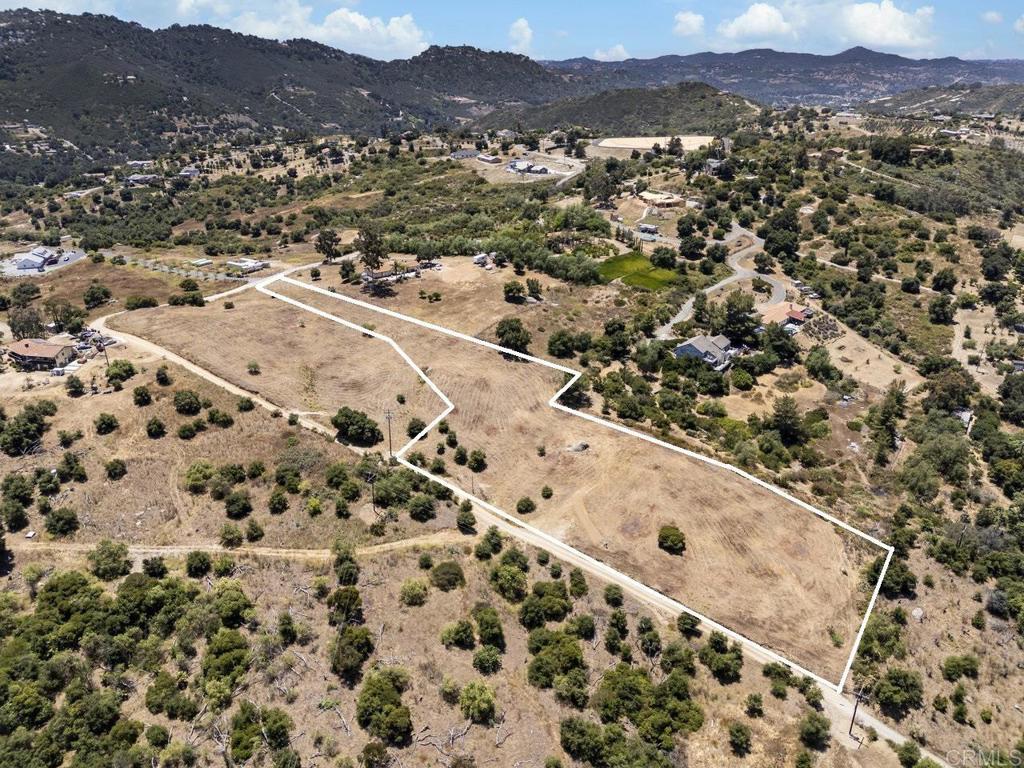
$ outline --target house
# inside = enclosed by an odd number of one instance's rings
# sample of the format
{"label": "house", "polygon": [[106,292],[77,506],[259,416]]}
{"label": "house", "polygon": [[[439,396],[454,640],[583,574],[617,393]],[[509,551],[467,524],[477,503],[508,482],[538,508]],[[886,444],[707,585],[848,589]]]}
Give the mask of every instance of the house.
{"label": "house", "polygon": [[153,167],[155,161],[151,160],[129,160],[126,164],[128,168],[137,169],[147,169]]}
{"label": "house", "polygon": [[674,353],[676,358],[686,357],[700,359],[717,371],[722,371],[729,367],[736,352],[727,337],[720,335],[712,337],[702,334],[689,339],[675,348]]}
{"label": "house", "polygon": [[182,169],[178,174],[179,177],[189,179],[189,180],[194,179],[201,175],[201,170],[193,166]]}
{"label": "house", "polygon": [[149,186],[153,185],[160,180],[160,176],[153,174],[132,174],[127,177],[126,181],[129,186]]}
{"label": "house", "polygon": [[528,173],[534,168],[533,164],[525,160],[514,160],[508,164],[507,168],[509,172],[520,173]]}
{"label": "house", "polygon": [[225,265],[230,269],[234,269],[247,274],[261,270],[270,266],[270,262],[248,258],[239,258],[228,262]]}
{"label": "house", "polygon": [[641,233],[655,235],[659,233],[659,228],[655,225],[644,223],[642,223],[637,226],[637,230]]}
{"label": "house", "polygon": [[190,261],[190,264],[195,267],[205,267],[209,266],[213,264],[213,260],[206,258],[201,258]]}
{"label": "house", "polygon": [[792,302],[783,302],[765,307],[760,313],[762,323],[766,325],[772,323],[783,325],[790,323],[801,325],[814,316],[814,310]]}
{"label": "house", "polygon": [[484,163],[493,165],[501,163],[501,158],[494,155],[488,154],[479,154],[476,159]]}
{"label": "house", "polygon": [[479,156],[480,152],[475,149],[459,149],[454,151],[450,154],[450,158],[454,160],[473,159]]}
{"label": "house", "polygon": [[13,259],[16,267],[20,271],[38,271],[43,269],[48,266],[58,263],[60,257],[60,253],[44,246],[38,246],[29,252],[15,255]]}
{"label": "house", "polygon": [[11,344],[5,349],[10,360],[19,367],[26,370],[52,370],[58,368],[62,368],[77,357],[77,353],[74,347],[66,344],[58,343],[51,343],[41,339],[22,339]]}
{"label": "house", "polygon": [[716,176],[718,175],[724,162],[722,159],[709,158],[706,162],[706,171],[709,175]]}
{"label": "house", "polygon": [[515,139],[517,135],[515,131],[507,129],[504,129],[497,131],[496,136],[499,140],[504,141],[510,141]]}

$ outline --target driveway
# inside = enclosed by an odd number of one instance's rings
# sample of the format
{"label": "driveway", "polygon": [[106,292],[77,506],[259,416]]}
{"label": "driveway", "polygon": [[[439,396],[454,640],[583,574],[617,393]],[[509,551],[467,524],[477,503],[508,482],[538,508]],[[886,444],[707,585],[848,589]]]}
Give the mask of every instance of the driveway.
{"label": "driveway", "polygon": [[[762,274],[752,269],[741,266],[741,262],[757,253],[763,247],[764,241],[752,232],[734,224],[731,232],[723,242],[727,245],[745,235],[751,238],[752,244],[729,255],[725,263],[733,270],[733,274],[714,284],[703,289],[704,294],[709,295],[718,290],[732,284],[757,277],[771,285],[771,295],[767,303],[761,306],[769,306],[781,303],[786,297],[786,289],[784,283],[776,277]],[[675,339],[673,325],[688,320],[692,316],[695,297],[691,297],[670,320],[656,331],[655,337],[660,340]],[[670,241],[671,238],[659,237],[659,241]]]}

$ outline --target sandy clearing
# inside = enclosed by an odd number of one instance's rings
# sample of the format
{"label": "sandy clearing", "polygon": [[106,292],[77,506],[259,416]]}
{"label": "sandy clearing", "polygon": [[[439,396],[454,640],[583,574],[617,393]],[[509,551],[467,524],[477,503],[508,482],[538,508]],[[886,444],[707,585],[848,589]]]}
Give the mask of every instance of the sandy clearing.
{"label": "sandy clearing", "polygon": [[[476,476],[448,460],[448,468],[459,485],[503,509],[514,509],[518,499],[528,495],[539,503],[528,522],[824,676],[835,681],[840,676],[868,600],[859,572],[878,549],[766,490],[703,463],[548,407],[547,399],[562,384],[562,374],[538,365],[505,359],[493,351],[280,282],[272,290],[356,323],[369,323],[396,341],[456,405],[447,420],[466,449],[485,449],[489,468]],[[672,557],[656,547],[657,528],[671,521],[681,527],[689,538],[686,556]],[[555,491],[552,500],[541,501],[540,489],[547,484]],[[837,649],[829,639],[830,627],[844,640]],[[585,441],[589,450],[574,453],[567,447]],[[438,438],[432,434],[424,442],[431,449]]]}
{"label": "sandy clearing", "polygon": [[[649,150],[657,143],[664,148],[673,137],[669,136],[647,137],[635,136],[633,137],[610,137],[602,139],[595,144],[603,148]],[[688,135],[675,137],[679,138],[685,151],[697,150],[714,142],[714,136]]]}

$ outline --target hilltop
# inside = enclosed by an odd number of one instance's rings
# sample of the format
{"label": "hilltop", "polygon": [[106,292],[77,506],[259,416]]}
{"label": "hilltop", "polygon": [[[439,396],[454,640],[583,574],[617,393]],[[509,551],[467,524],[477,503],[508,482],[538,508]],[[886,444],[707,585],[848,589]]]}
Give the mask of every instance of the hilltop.
{"label": "hilltop", "polygon": [[674,85],[651,89],[637,88],[608,91],[589,96],[566,99],[545,105],[498,111],[487,117],[482,124],[495,127],[517,123],[526,129],[550,130],[577,125],[603,134],[668,135],[691,133],[723,134],[735,130],[742,118],[754,116],[757,111],[755,106],[741,97],[720,91],[706,84],[697,82],[682,82]]}

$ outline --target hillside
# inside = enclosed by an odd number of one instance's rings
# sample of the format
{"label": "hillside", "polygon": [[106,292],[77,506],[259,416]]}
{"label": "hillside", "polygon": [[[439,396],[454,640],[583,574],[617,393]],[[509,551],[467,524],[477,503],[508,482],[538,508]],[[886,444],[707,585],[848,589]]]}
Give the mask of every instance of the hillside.
{"label": "hillside", "polygon": [[899,115],[923,113],[972,114],[986,113],[1018,116],[1024,113],[1024,85],[1011,84],[986,86],[974,84],[969,86],[934,87],[914,90],[870,101],[860,107],[863,111]]}
{"label": "hillside", "polygon": [[562,93],[562,78],[522,55],[485,52],[470,48],[432,48],[407,61],[381,62],[308,41],[275,42],[207,26],[175,27],[154,31],[107,16],[22,11],[0,12],[0,117],[4,122],[26,120],[41,124],[88,153],[112,146],[123,153],[144,152],[166,144],[165,133],[188,127],[217,131],[246,126],[256,129],[274,126],[307,130],[337,127],[343,131],[376,133],[385,128],[418,126],[484,112],[508,102],[542,102]]}
{"label": "hillside", "polygon": [[550,130],[576,125],[604,134],[651,135],[668,135],[694,133],[722,134],[734,130],[741,119],[755,115],[756,108],[741,97],[719,91],[703,83],[685,82],[674,85],[652,89],[637,88],[608,91],[590,96],[565,99],[546,105],[505,110],[494,112],[482,121],[484,126],[493,127],[518,123],[528,129]]}
{"label": "hillside", "polygon": [[686,56],[670,55],[647,60],[631,59],[621,62],[601,62],[586,58],[544,63],[549,69],[600,88],[654,87],[684,80],[698,80],[767,104],[815,103],[842,104],[864,101],[914,88],[952,83],[963,80],[988,84],[1024,82],[1024,63],[1018,60],[1000,61],[966,61],[953,57],[925,60],[916,60],[857,47],[831,56],[783,52],[766,49],[749,50],[736,53],[700,53]]}

